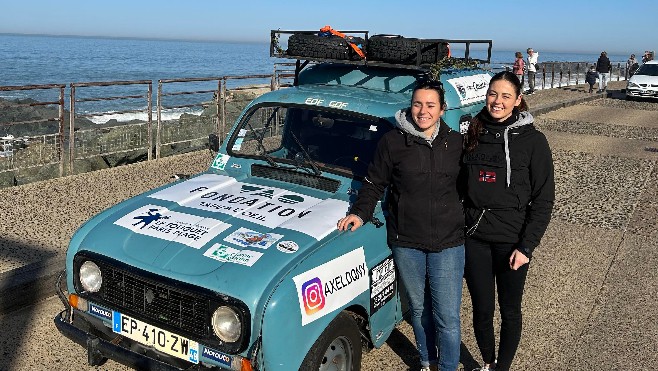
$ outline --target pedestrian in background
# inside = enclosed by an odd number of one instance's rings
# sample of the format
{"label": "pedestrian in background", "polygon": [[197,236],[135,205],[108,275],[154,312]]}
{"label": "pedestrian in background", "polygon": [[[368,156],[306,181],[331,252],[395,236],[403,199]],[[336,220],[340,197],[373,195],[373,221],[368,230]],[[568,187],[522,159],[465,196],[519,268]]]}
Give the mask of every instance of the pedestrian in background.
{"label": "pedestrian in background", "polygon": [[598,93],[605,92],[607,89],[607,83],[610,78],[610,74],[612,66],[610,61],[605,51],[602,51],[597,61],[597,65],[596,70],[599,74],[599,88]]}
{"label": "pedestrian in background", "polygon": [[381,138],[350,214],[338,221],[337,230],[355,230],[371,219],[376,205],[388,189],[387,241],[392,250],[394,260],[402,284],[406,289],[411,315],[411,323],[420,357],[421,371],[455,371],[459,365],[461,339],[460,312],[464,266],[464,216],[457,185],[463,145],[461,134],[449,128],[441,118],[446,109],[445,92],[440,81],[420,82],[414,89],[410,108],[396,112],[397,130],[392,130]]}
{"label": "pedestrian in background", "polygon": [[646,50],[643,55],[642,59],[642,63],[646,63],[648,61],[652,60],[652,56],[650,51]]}
{"label": "pedestrian in background", "polygon": [[[472,302],[474,334],[485,365],[480,370],[508,371],[518,348],[522,331],[522,297],[532,251],[539,245],[550,221],[555,195],[555,187],[552,154],[546,137],[534,127],[532,117],[523,98],[521,83],[514,74],[504,71],[492,77],[487,92],[485,106],[472,120],[466,136],[463,161],[467,186],[464,203],[466,220],[466,259],[465,276]],[[501,322],[498,349],[496,354],[494,319],[496,292],[498,299]]]}
{"label": "pedestrian in background", "polygon": [[636,54],[631,54],[629,58],[626,63],[626,70],[628,73],[628,77],[631,77],[639,67],[638,61],[636,60],[635,55]]}
{"label": "pedestrian in background", "polygon": [[593,91],[594,86],[599,76],[598,72],[596,72],[596,66],[592,65],[587,72],[585,77],[585,81],[589,84],[589,93],[592,93]]}
{"label": "pedestrian in background", "polygon": [[534,51],[531,47],[526,50],[528,55],[526,64],[528,76],[528,83],[529,89],[526,94],[533,94],[535,91],[535,78],[536,76],[539,53]]}
{"label": "pedestrian in background", "polygon": [[524,82],[525,64],[522,53],[517,51],[515,54],[515,61],[514,63],[512,72],[519,78],[522,86]]}

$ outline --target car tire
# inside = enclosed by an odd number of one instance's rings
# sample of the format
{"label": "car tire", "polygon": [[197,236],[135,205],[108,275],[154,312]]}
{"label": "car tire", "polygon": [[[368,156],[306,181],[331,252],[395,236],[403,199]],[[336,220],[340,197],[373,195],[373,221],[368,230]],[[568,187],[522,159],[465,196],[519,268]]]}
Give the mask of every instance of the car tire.
{"label": "car tire", "polygon": [[[337,36],[319,36],[311,34],[292,34],[288,40],[288,47],[286,53],[291,56],[325,59],[342,60],[360,60],[361,58],[349,44],[347,40]],[[363,38],[353,37],[352,42],[363,45],[364,43]]]}
{"label": "car tire", "polygon": [[421,59],[420,64],[427,64],[434,63],[448,56],[449,54],[449,47],[447,43],[431,42],[413,38],[407,38],[396,35],[374,35],[368,39],[367,54],[369,60],[408,65],[417,65],[418,47],[420,44],[421,52]]}
{"label": "car tire", "polygon": [[362,353],[361,336],[355,320],[347,313],[341,312],[328,326],[312,346],[299,369],[301,371],[320,371],[332,369],[336,369],[337,363],[340,370],[353,371],[359,371],[361,366]]}

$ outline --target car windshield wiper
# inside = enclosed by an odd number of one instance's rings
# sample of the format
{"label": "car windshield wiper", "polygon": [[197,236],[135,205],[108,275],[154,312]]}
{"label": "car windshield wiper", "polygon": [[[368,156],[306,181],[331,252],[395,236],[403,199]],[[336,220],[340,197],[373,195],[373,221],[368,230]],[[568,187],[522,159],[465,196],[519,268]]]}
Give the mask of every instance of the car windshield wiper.
{"label": "car windshield wiper", "polygon": [[291,130],[291,135],[294,140],[301,150],[308,163],[309,163],[315,175],[321,175],[321,171],[320,170],[316,164],[312,159],[307,151],[299,140],[293,132]]}
{"label": "car windshield wiper", "polygon": [[[264,134],[259,136],[251,124],[252,123],[247,123],[247,124],[252,132],[257,134],[254,136],[258,144],[260,149],[262,150],[262,154],[261,154],[265,159],[271,166],[277,168],[281,166],[275,161],[273,157],[268,154],[266,149],[263,143],[264,138]],[[264,129],[263,132],[264,133]]]}

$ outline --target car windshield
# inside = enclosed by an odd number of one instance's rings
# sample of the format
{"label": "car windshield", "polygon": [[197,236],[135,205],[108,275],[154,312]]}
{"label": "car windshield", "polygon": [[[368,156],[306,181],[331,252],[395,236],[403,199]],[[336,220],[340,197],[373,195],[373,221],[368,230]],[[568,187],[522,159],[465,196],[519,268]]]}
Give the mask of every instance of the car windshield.
{"label": "car windshield", "polygon": [[349,172],[357,176],[364,176],[377,144],[381,136],[393,128],[392,124],[385,120],[372,117],[342,112],[320,110],[316,107],[259,106],[248,113],[239,128],[231,138],[227,147],[230,155],[241,157],[261,157],[274,164],[287,164],[308,169],[315,166],[323,171]]}
{"label": "car windshield", "polygon": [[636,71],[635,75],[637,75],[658,76],[658,64],[644,64]]}

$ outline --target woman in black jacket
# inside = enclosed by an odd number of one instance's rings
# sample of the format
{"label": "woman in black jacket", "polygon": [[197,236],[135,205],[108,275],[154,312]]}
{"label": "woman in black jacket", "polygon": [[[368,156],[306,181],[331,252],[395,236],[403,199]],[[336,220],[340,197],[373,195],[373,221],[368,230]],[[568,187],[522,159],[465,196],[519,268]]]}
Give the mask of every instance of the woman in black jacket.
{"label": "woman in black jacket", "polygon": [[[522,321],[521,306],[523,290],[532,252],[540,242],[550,220],[554,198],[554,175],[551,151],[544,135],[535,129],[532,117],[521,94],[521,84],[517,77],[509,72],[500,72],[491,79],[484,108],[472,121],[465,140],[466,151],[463,159],[467,181],[467,196],[465,200],[466,226],[466,260],[465,275],[473,306],[473,325],[477,342],[485,364],[480,370],[508,371],[521,338]],[[496,288],[502,321],[497,358],[493,324]]]}
{"label": "woman in black jacket", "polygon": [[602,51],[597,61],[597,65],[596,70],[599,74],[599,88],[598,93],[603,92],[607,90],[607,83],[610,78],[610,74],[612,67],[611,63],[605,51]]}
{"label": "woman in black jacket", "polygon": [[410,108],[396,112],[398,130],[391,130],[381,138],[365,179],[349,215],[338,221],[337,228],[342,231],[349,229],[353,231],[371,219],[375,207],[388,187],[387,241],[391,248],[401,281],[406,290],[412,316],[411,321],[421,362],[421,370],[455,371],[459,363],[461,335],[460,328],[460,309],[464,263],[463,210],[457,187],[462,151],[462,136],[448,127],[441,119],[446,107],[443,87],[439,81],[420,82],[414,89]]}

